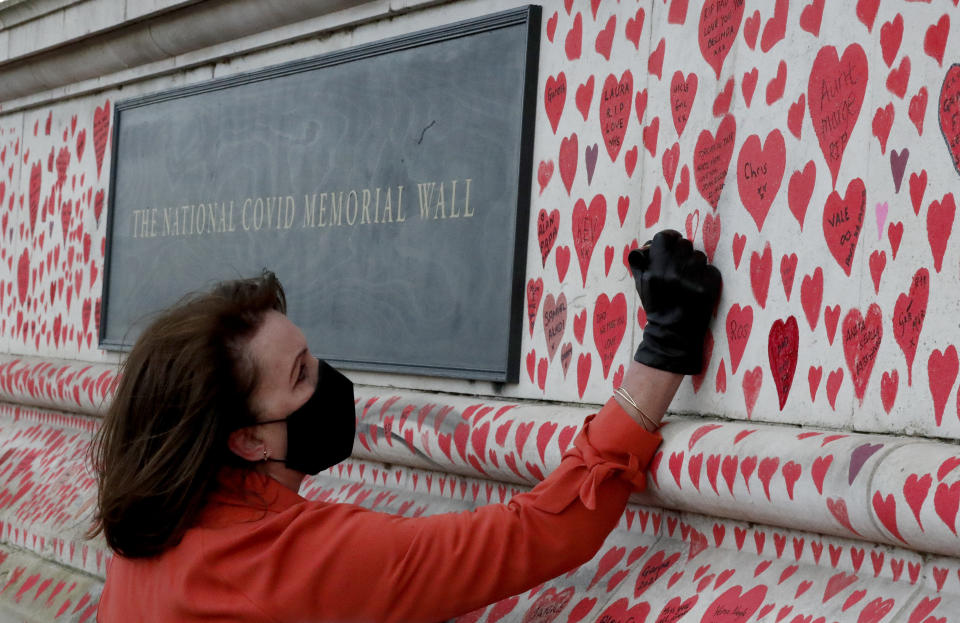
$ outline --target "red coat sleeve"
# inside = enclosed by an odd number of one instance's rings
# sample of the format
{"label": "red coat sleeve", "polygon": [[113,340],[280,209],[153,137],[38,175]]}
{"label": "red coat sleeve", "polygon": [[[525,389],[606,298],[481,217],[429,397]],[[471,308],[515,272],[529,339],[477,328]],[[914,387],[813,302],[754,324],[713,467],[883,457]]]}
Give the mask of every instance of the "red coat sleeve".
{"label": "red coat sleeve", "polygon": [[598,414],[589,417],[559,467],[530,492],[514,496],[508,503],[487,505],[470,511],[409,518],[371,511],[349,504],[300,503],[230,546],[221,560],[236,559],[237,547],[251,554],[231,563],[229,574],[245,597],[280,620],[435,622],[461,614],[540,584],[591,559],[619,520],[631,491],[645,487],[644,471],[662,438],[639,427],[612,399]]}

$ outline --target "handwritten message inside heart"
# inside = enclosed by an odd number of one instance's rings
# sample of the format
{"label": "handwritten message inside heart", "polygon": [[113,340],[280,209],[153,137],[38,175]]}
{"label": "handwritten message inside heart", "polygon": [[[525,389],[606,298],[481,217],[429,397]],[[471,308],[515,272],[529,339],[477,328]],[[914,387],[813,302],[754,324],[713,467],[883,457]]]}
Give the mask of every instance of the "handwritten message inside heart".
{"label": "handwritten message inside heart", "polygon": [[696,96],[698,83],[697,75],[691,72],[685,78],[682,72],[678,70],[673,74],[670,90],[671,110],[674,123],[678,136],[682,135],[688,120]]}
{"label": "handwritten message inside heart", "polygon": [[750,619],[763,603],[767,593],[767,586],[759,585],[743,593],[743,586],[737,585],[732,587],[723,593],[712,603],[707,607],[700,623],[744,623]]}
{"label": "handwritten message inside heart", "polygon": [[565,73],[561,71],[556,77],[548,76],[546,81],[544,97],[544,104],[547,115],[554,133],[556,133],[564,107],[567,91],[567,85]]}
{"label": "handwritten message inside heart", "polygon": [[823,231],[828,247],[836,261],[848,276],[851,274],[853,260],[863,223],[866,204],[866,191],[863,181],[856,177],[848,186],[844,198],[834,191],[828,197],[823,214]]}
{"label": "handwritten message inside heart", "polygon": [[779,190],[784,173],[786,153],[783,137],[779,130],[774,130],[766,138],[762,146],[758,135],[752,135],[746,139],[740,151],[737,166],[737,176],[739,193],[744,206],[754,219],[759,231],[761,231],[771,205]]}
{"label": "handwritten message inside heart", "polygon": [[599,119],[602,134],[607,151],[612,161],[616,160],[623,143],[623,139],[628,125],[633,97],[633,80],[632,73],[628,70],[621,75],[619,82],[613,74],[608,75],[604,83],[600,98]]}
{"label": "handwritten message inside heart", "polygon": [[574,206],[572,218],[574,248],[579,262],[584,287],[585,287],[590,259],[604,226],[606,213],[606,199],[601,193],[592,198],[589,209],[583,199],[578,199]]}
{"label": "handwritten message inside heart", "polygon": [[960,173],[960,63],[955,63],[949,69],[942,84],[938,106],[940,127],[956,172]]}
{"label": "handwritten message inside heart", "polygon": [[846,48],[842,57],[838,57],[836,47],[826,46],[819,51],[813,63],[808,83],[807,101],[815,132],[825,159],[831,172],[835,188],[844,152],[860,113],[868,80],[868,63],[863,48],[855,42]]}
{"label": "handwritten message inside heart", "polygon": [[714,69],[717,80],[720,76],[722,66],[739,33],[740,26],[743,20],[744,4],[743,0],[708,0],[703,3],[699,23],[699,42],[701,53],[708,64]]}
{"label": "handwritten message inside heart", "polygon": [[853,381],[856,396],[862,402],[883,336],[882,317],[881,308],[874,302],[869,308],[865,317],[855,308],[850,310],[844,318],[842,326],[843,344],[845,359]]}
{"label": "handwritten message inside heart", "polygon": [[784,320],[776,320],[772,326],[768,338],[768,356],[771,370],[778,393],[780,407],[782,411],[789,394],[797,365],[799,342],[799,333],[797,321],[793,315]]}
{"label": "handwritten message inside heart", "polygon": [[736,373],[752,329],[753,321],[753,309],[749,306],[742,307],[735,302],[728,312],[726,320],[726,329],[732,372]]}
{"label": "handwritten message inside heart", "polygon": [[566,324],[567,314],[566,296],[562,293],[555,299],[552,294],[547,294],[543,306],[543,321],[548,351],[548,358],[552,360],[558,348],[563,337]]}
{"label": "handwritten message inside heart", "polygon": [[547,257],[552,249],[557,237],[559,226],[560,215],[559,210],[555,209],[551,212],[541,209],[538,214],[537,229],[538,240],[541,251],[543,265],[545,266]]}
{"label": "handwritten message inside heart", "polygon": [[697,188],[703,198],[716,210],[733,153],[736,134],[736,122],[733,115],[725,115],[714,135],[709,130],[703,130],[698,137],[694,152],[694,177]]}
{"label": "handwritten message inside heart", "polygon": [[606,294],[601,294],[597,299],[595,304],[593,328],[594,341],[601,359],[604,378],[607,378],[612,362],[621,343],[626,329],[626,299],[624,293],[619,293],[610,300]]}
{"label": "handwritten message inside heart", "polygon": [[921,332],[926,314],[929,292],[929,272],[925,267],[917,270],[912,279],[910,287],[907,293],[900,293],[894,306],[893,323],[894,338],[904,354],[908,368],[908,385],[912,385],[912,366],[914,361]]}

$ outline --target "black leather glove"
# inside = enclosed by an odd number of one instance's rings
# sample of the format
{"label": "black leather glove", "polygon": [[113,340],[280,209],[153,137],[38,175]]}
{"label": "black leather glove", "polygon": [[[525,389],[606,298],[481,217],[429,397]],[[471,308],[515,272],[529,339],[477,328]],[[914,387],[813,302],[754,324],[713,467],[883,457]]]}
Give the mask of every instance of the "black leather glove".
{"label": "black leather glove", "polygon": [[656,234],[652,240],[639,249],[632,250],[628,258],[647,320],[642,340],[635,354],[634,360],[649,366],[674,373],[697,374],[702,371],[703,343],[712,313],[720,292],[722,282],[719,271],[708,263],[704,253],[693,249],[692,243],[675,230],[665,230]]}

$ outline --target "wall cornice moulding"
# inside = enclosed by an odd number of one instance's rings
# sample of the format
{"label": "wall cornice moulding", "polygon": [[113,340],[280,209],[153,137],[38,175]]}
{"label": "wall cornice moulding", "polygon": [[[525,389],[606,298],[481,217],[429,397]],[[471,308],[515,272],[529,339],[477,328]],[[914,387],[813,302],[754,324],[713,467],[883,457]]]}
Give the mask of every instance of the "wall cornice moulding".
{"label": "wall cornice moulding", "polygon": [[0,5],[0,111],[9,112],[186,69],[327,32],[441,3],[434,1],[391,2],[378,0],[211,0],[205,2],[162,0],[147,3],[130,0],[49,0],[45,2]]}

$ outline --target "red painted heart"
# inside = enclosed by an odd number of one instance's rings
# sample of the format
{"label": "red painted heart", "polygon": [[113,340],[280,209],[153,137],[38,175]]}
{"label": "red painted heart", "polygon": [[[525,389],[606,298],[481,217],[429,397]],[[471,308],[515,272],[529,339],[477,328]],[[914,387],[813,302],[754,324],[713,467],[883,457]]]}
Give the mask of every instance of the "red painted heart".
{"label": "red painted heart", "polygon": [[708,129],[700,132],[694,151],[694,177],[697,188],[703,198],[710,204],[712,208],[716,209],[723,189],[730,162],[732,158],[736,134],[736,122],[733,115],[726,115],[721,121],[716,133],[712,134]]}
{"label": "red painted heart", "polygon": [[771,371],[778,393],[780,409],[783,410],[791,388],[797,364],[799,344],[799,334],[797,321],[795,316],[790,316],[785,320],[776,320],[770,330],[768,338],[768,357]]}
{"label": "red painted heart", "polygon": [[893,330],[894,338],[904,354],[908,368],[908,385],[912,385],[912,368],[926,313],[929,294],[929,271],[925,268],[921,268],[914,274],[908,292],[899,294],[894,307],[893,322]]}
{"label": "red painted heart", "polygon": [[766,138],[762,146],[758,135],[752,135],[746,139],[740,151],[737,166],[737,176],[739,193],[744,206],[754,219],[759,231],[761,231],[771,205],[779,190],[784,172],[786,155],[783,137],[779,130],[773,130]]}
{"label": "red painted heart", "polygon": [[674,123],[678,136],[682,135],[688,120],[696,96],[698,83],[697,75],[691,72],[685,78],[682,72],[678,70],[673,75],[670,88],[670,94],[671,110]]}
{"label": "red painted heart", "polygon": [[604,83],[600,99],[599,120],[605,145],[612,162],[616,160],[623,143],[623,139],[628,125],[633,97],[633,82],[632,73],[628,70],[621,75],[619,82],[613,74],[608,75]]}
{"label": "red painted heart", "polygon": [[881,308],[874,302],[869,307],[865,318],[857,308],[850,310],[844,318],[842,326],[844,355],[854,386],[856,396],[862,402],[883,336],[882,317]]}
{"label": "red painted heart", "polygon": [[833,183],[835,188],[844,152],[861,110],[868,79],[868,63],[863,48],[855,42],[846,48],[842,57],[838,57],[836,47],[826,45],[818,53],[812,66],[808,82],[807,101],[816,134],[822,151],[832,175]]}
{"label": "red painted heart", "polygon": [[856,177],[848,186],[844,198],[834,190],[827,199],[823,214],[823,230],[826,241],[831,253],[846,275],[850,276],[857,244],[862,228],[866,203],[866,193],[863,181]]}
{"label": "red painted heart", "polygon": [[740,26],[743,19],[744,2],[731,2],[727,0],[706,0],[703,4],[700,16],[698,33],[701,53],[706,61],[714,70],[718,81],[720,76],[722,66],[734,43],[739,33]]}
{"label": "red painted heart", "polygon": [[601,294],[596,300],[593,319],[593,326],[594,340],[603,368],[604,379],[608,376],[611,364],[622,341],[626,328],[626,299],[623,293],[619,293],[610,300],[606,294]]}
{"label": "red painted heart", "polygon": [[601,193],[592,198],[589,209],[583,199],[578,199],[574,207],[572,218],[574,248],[579,262],[583,283],[585,285],[591,256],[604,226],[606,211],[606,199]]}
{"label": "red painted heart", "polygon": [[960,64],[953,64],[948,71],[941,88],[938,107],[940,127],[955,169],[960,173]]}

